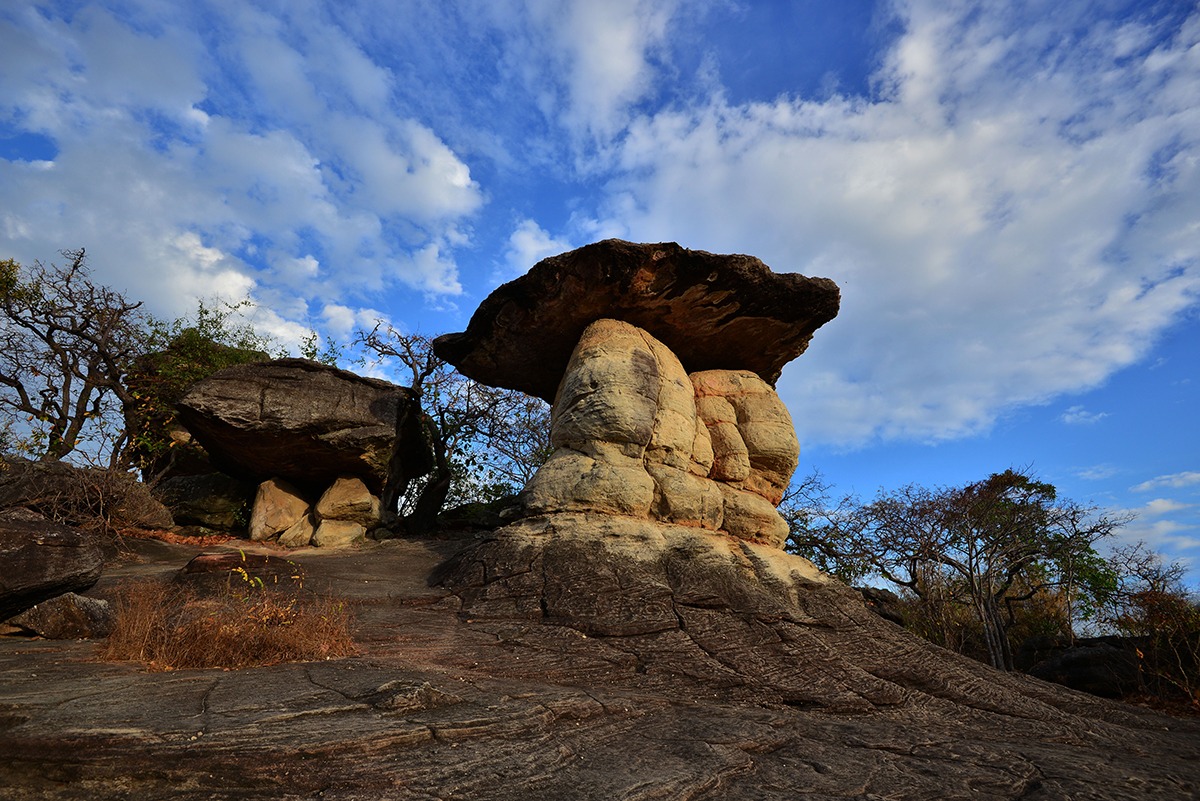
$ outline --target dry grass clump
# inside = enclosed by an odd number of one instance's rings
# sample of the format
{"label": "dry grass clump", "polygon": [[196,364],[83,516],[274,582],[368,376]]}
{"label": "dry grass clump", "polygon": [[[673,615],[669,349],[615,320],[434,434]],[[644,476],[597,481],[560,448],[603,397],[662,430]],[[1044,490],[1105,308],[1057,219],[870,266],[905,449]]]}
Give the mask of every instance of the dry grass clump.
{"label": "dry grass clump", "polygon": [[116,599],[117,614],[115,627],[100,655],[106,661],[138,661],[155,671],[191,668],[246,668],[287,662],[320,660],[351,655],[355,650],[350,633],[351,619],[346,603],[325,598],[301,598],[268,588],[231,586],[212,595],[198,595],[194,589],[141,579],[123,584]]}

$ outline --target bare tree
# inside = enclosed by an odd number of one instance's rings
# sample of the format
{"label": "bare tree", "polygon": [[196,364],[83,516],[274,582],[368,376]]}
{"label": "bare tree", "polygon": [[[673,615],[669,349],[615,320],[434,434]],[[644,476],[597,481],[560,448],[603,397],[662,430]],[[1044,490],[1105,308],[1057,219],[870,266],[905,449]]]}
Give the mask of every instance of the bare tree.
{"label": "bare tree", "polygon": [[798,550],[811,552],[840,572],[858,576],[874,573],[929,603],[964,605],[973,612],[990,664],[1004,670],[1013,669],[1013,655],[1008,636],[1015,606],[1052,587],[1071,593],[1089,577],[1099,561],[1093,546],[1129,521],[1127,517],[1109,515],[1057,497],[1054,486],[1012,469],[964,486],[932,489],[913,484],[891,492],[880,492],[874,501],[865,505],[844,500],[835,516],[824,512],[817,527],[794,526],[792,541]]}
{"label": "bare tree", "polygon": [[[138,303],[129,302],[122,294],[90,280],[84,249],[62,251],[65,265],[46,265],[39,261],[26,268],[11,259],[0,261],[0,407],[11,417],[3,423],[11,438],[18,429],[17,445],[42,461],[56,461],[75,452],[116,467],[120,460],[126,437],[119,410],[128,397],[122,379],[135,358],[146,351],[147,320]],[[85,440],[92,445],[86,453],[78,449]]]}
{"label": "bare tree", "polygon": [[402,497],[400,511],[409,532],[427,532],[434,527],[437,515],[447,503],[490,499],[520,489],[549,455],[549,410],[544,402],[515,391],[485,386],[463,376],[433,353],[432,338],[418,333],[406,334],[381,321],[369,332],[360,332],[355,341],[376,357],[396,363],[421,405],[426,434],[433,452],[433,469],[418,488]]}

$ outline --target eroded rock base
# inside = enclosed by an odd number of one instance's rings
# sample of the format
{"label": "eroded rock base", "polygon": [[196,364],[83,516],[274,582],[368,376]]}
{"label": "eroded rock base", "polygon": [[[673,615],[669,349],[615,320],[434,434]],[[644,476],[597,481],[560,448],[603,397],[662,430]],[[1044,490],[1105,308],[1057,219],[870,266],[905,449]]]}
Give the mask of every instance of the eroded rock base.
{"label": "eroded rock base", "polygon": [[[97,664],[88,643],[0,640],[0,800],[325,799],[376,801],[582,799],[1178,799],[1195,797],[1200,786],[1200,726],[989,669],[921,642],[867,610],[858,596],[775,549],[701,532],[594,530],[583,540],[584,520],[530,521],[452,556],[445,543],[392,541],[358,552],[291,554],[305,566],[306,584],[352,599],[363,653],[357,658],[229,672],[217,670],[147,673],[135,666]],[[171,548],[171,573],[195,554]]]}

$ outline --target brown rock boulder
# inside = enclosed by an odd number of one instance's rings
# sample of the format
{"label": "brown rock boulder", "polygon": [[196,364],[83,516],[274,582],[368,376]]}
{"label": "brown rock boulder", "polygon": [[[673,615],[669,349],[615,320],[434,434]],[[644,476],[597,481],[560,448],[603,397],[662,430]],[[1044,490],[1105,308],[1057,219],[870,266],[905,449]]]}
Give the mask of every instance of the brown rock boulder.
{"label": "brown rock boulder", "polygon": [[304,359],[282,359],[275,361],[229,367],[194,385],[178,404],[180,420],[224,472],[258,482],[278,476],[316,494],[342,475],[357,476],[377,495],[392,477],[420,475],[429,468],[427,450],[419,439],[419,405],[408,389]]}
{"label": "brown rock boulder", "polygon": [[773,389],[752,372],[715,370],[688,375],[675,355],[651,334],[627,322],[602,318],[587,327],[573,353],[553,405],[551,437],[555,450],[522,491],[521,499],[526,515],[550,515],[566,512],[605,513],[724,532],[741,539],[782,548],[789,528],[775,508],[797,464],[799,448],[789,415]]}
{"label": "brown rock boulder", "polygon": [[109,635],[115,621],[115,613],[109,602],[68,592],[42,602],[7,620],[9,624],[46,639],[81,639],[102,638]]}
{"label": "brown rock boulder", "polygon": [[103,565],[103,551],[99,537],[49,521],[0,519],[0,620],[6,619],[47,600],[68,592],[85,590],[95,584],[100,577]]}
{"label": "brown rock boulder", "polygon": [[360,523],[352,521],[327,519],[320,521],[311,537],[311,545],[322,548],[345,548],[364,541],[368,529]]}
{"label": "brown rock boulder", "polygon": [[434,340],[434,351],[469,377],[486,384],[520,390],[551,401],[578,339],[588,325],[601,317],[623,320],[648,331],[676,354],[688,372],[712,369],[751,370],[773,387],[783,366],[805,350],[815,330],[836,316],[841,296],[834,281],[791,273],[777,274],[756,258],[743,255],[720,255],[685,249],[674,243],[638,244],[611,239],[540,261],[525,275],[496,289],[477,309],[465,332],[444,335]]}
{"label": "brown rock boulder", "polygon": [[251,540],[258,541],[268,540],[288,530],[308,515],[310,508],[309,502],[305,499],[300,490],[288,482],[280,479],[271,479],[259,485],[255,499],[249,525],[249,535]]}
{"label": "brown rock boulder", "polygon": [[321,520],[332,519],[355,522],[369,528],[380,523],[380,500],[370,492],[361,480],[351,477],[340,477],[320,497],[315,507],[316,516]]}

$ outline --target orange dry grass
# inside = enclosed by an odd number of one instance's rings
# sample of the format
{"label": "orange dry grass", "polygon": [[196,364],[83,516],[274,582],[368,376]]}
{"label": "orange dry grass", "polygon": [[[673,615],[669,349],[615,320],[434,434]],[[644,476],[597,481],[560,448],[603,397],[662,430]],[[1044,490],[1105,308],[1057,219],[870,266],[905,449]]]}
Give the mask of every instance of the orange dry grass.
{"label": "orange dry grass", "polygon": [[117,621],[100,657],[107,661],[139,661],[153,671],[191,668],[220,668],[233,669],[299,661],[309,661],[346,656],[355,652],[350,633],[351,619],[345,603],[327,599],[304,600],[268,589],[230,588],[213,597],[202,597],[193,592],[156,581],[131,581],[122,586],[117,601]]}

